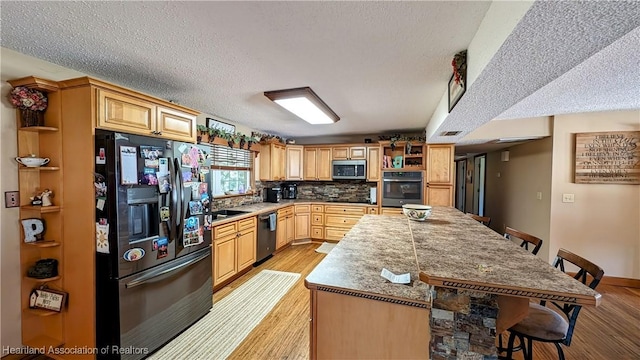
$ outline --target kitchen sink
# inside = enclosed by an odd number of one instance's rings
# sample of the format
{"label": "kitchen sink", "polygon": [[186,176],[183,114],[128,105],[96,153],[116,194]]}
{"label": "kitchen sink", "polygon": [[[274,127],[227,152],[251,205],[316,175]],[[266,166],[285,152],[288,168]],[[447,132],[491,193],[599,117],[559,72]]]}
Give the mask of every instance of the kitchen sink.
{"label": "kitchen sink", "polygon": [[213,215],[213,219],[221,219],[233,216],[245,214],[249,213],[248,211],[230,210],[222,209],[224,210],[221,210],[215,211],[211,213]]}

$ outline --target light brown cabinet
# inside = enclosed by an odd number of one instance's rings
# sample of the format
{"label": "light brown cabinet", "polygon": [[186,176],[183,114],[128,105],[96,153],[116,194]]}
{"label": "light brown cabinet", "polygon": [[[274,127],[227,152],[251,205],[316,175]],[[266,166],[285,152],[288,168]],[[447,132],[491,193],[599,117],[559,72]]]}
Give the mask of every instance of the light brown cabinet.
{"label": "light brown cabinet", "polygon": [[381,214],[384,215],[402,215],[403,213],[402,209],[400,208],[381,208]]}
{"label": "light brown cabinet", "polygon": [[331,164],[332,160],[332,147],[304,147],[304,180],[317,180],[332,181],[332,168]]}
{"label": "light brown cabinet", "polygon": [[213,260],[213,283],[214,287],[218,287],[224,282],[230,279],[245,269],[253,265],[256,260],[256,228],[257,220],[255,216],[250,218],[228,223],[214,227],[212,232],[214,253]]}
{"label": "light brown cabinet", "polygon": [[454,198],[454,181],[455,177],[454,158],[454,144],[434,144],[427,146],[427,179],[425,187],[425,198],[426,204],[434,206],[453,206]]}
{"label": "light brown cabinet", "polygon": [[[27,243],[24,239],[24,231],[20,232],[21,238],[5,240],[20,244],[20,272],[22,276],[19,289],[21,314],[22,344],[33,348],[48,347],[58,348],[70,338],[75,340],[73,330],[65,332],[65,318],[70,312],[75,315],[80,308],[63,307],[61,312],[29,308],[29,298],[32,290],[44,285],[81,297],[85,294],[76,291],[78,287],[72,275],[64,272],[64,268],[81,266],[85,263],[92,265],[91,261],[64,257],[65,252],[73,252],[75,239],[67,240],[64,236],[62,211],[65,201],[62,172],[63,164],[63,152],[59,103],[60,99],[59,89],[55,83],[32,77],[9,82],[14,87],[23,86],[43,92],[48,96],[49,107],[44,114],[44,126],[23,127],[18,116],[17,124],[18,134],[18,157],[33,155],[50,158],[50,163],[41,167],[25,167],[18,164],[19,216],[20,220],[34,218],[41,219],[44,223],[43,239]],[[58,260],[58,275],[50,278],[36,279],[27,276],[28,269],[38,261],[45,258],[53,258]],[[32,206],[30,198],[46,189],[53,191],[52,206]],[[84,300],[78,300],[78,306],[84,305]],[[15,114],[19,115],[22,110],[18,110]]]}
{"label": "light brown cabinet", "polygon": [[376,215],[379,213],[378,208],[379,207],[374,206],[370,206],[366,208],[367,214]]}
{"label": "light brown cabinet", "polygon": [[295,222],[294,226],[295,230],[295,240],[307,239],[311,238],[311,231],[310,227],[311,221],[311,205],[296,205],[294,210],[295,214]]}
{"label": "light brown cabinet", "polygon": [[260,181],[278,181],[285,180],[286,152],[285,145],[277,143],[263,143],[261,146],[261,150],[259,154],[260,160]]}
{"label": "light brown cabinet", "polygon": [[371,182],[375,182],[380,180],[381,163],[380,152],[380,147],[367,147],[367,181]]}
{"label": "light brown cabinet", "polygon": [[287,245],[294,240],[295,236],[295,225],[294,210],[294,206],[289,206],[279,209],[277,212],[276,244],[276,250],[280,249]]}
{"label": "light brown cabinet", "polygon": [[380,144],[382,150],[381,157],[381,164],[382,169],[392,169],[395,171],[405,170],[403,171],[416,171],[425,169],[425,160],[424,151],[425,145],[411,142],[399,141],[392,143],[388,141],[381,141]]}
{"label": "light brown cabinet", "polygon": [[362,146],[334,146],[332,152],[332,160],[346,160],[367,159],[367,154],[366,147]]}
{"label": "light brown cabinet", "polygon": [[98,115],[96,121],[97,128],[149,136],[157,136],[174,140],[190,142],[195,142],[196,136],[196,114],[190,113],[160,105],[152,101],[142,98],[131,92],[125,93],[97,87],[96,91]]}
{"label": "light brown cabinet", "polygon": [[366,207],[360,206],[328,205],[324,205],[324,240],[340,241],[344,236],[359,220],[366,212]]}
{"label": "light brown cabinet", "polygon": [[287,166],[286,171],[286,180],[303,180],[303,167],[304,147],[300,145],[286,145],[286,162]]}

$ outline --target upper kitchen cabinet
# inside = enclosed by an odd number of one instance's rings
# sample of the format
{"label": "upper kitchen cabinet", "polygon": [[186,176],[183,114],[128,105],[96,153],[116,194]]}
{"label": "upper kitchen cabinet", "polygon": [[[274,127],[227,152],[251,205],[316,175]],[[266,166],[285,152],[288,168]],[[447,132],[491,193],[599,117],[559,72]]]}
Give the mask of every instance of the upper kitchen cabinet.
{"label": "upper kitchen cabinet", "polygon": [[88,93],[83,95],[84,101],[90,103],[92,99],[96,99],[95,127],[103,129],[148,136],[152,136],[175,140],[196,143],[196,119],[198,112],[172,103],[91,78],[85,77],[60,82],[61,88],[68,89],[81,88]]}
{"label": "upper kitchen cabinet", "polygon": [[379,181],[380,179],[381,158],[380,157],[380,147],[377,146],[373,147],[366,147],[367,153],[367,181],[372,182]]}
{"label": "upper kitchen cabinet", "polygon": [[304,147],[300,145],[286,145],[286,162],[287,166],[286,171],[286,180],[303,180],[303,167]]}
{"label": "upper kitchen cabinet", "polygon": [[367,151],[366,147],[362,146],[334,146],[332,153],[332,160],[363,160],[367,158]]}
{"label": "upper kitchen cabinet", "polygon": [[427,146],[427,180],[425,185],[426,203],[433,206],[453,206],[454,196],[454,144],[431,144]]}
{"label": "upper kitchen cabinet", "polygon": [[427,146],[427,160],[428,164],[427,169],[427,184],[454,185],[454,144],[431,144]]}
{"label": "upper kitchen cabinet", "polygon": [[332,168],[331,164],[332,158],[332,147],[304,147],[304,156],[303,160],[304,164],[304,180],[317,180],[332,181]]}
{"label": "upper kitchen cabinet", "polygon": [[382,169],[390,170],[407,171],[424,170],[425,168],[424,144],[402,141],[391,142],[389,141],[380,141],[381,151],[381,155]]}
{"label": "upper kitchen cabinet", "polygon": [[278,143],[263,143],[261,146],[261,150],[259,155],[260,159],[260,181],[280,181],[285,180],[286,149],[285,145]]}

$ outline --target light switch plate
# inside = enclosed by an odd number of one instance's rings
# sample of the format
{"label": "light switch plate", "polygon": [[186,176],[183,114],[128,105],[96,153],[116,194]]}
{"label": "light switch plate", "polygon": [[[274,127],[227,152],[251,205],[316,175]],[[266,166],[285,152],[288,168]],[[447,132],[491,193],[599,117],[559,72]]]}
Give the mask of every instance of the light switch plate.
{"label": "light switch plate", "polygon": [[542,200],[542,192],[537,192],[536,196],[537,200]]}
{"label": "light switch plate", "polygon": [[562,195],[562,202],[565,203],[574,203],[574,194],[566,194],[566,193]]}
{"label": "light switch plate", "polygon": [[7,191],[9,192],[5,192],[5,208],[19,207],[19,192],[17,191]]}

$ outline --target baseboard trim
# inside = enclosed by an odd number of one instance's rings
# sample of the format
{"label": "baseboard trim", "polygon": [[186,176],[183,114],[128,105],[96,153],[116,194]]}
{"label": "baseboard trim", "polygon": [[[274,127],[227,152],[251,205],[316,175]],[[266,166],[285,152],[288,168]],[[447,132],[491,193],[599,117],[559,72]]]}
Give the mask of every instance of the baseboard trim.
{"label": "baseboard trim", "polygon": [[[601,279],[600,283],[605,285],[625,287],[636,288],[640,289],[640,279],[617,277],[609,276],[605,276]],[[576,274],[575,272],[568,272],[566,273],[574,277]]]}

